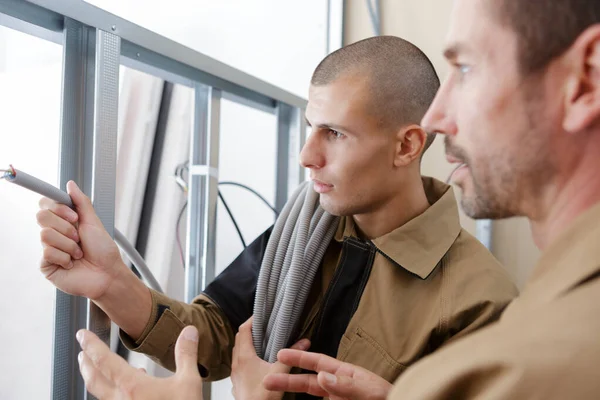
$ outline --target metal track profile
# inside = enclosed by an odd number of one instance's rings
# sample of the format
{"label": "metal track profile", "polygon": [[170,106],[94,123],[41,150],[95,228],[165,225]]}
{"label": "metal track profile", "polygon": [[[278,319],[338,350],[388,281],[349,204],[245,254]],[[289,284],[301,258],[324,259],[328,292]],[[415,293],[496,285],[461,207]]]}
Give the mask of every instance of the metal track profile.
{"label": "metal track profile", "polygon": [[189,302],[203,290],[209,282],[214,279],[215,269],[216,212],[218,189],[218,169],[220,110],[221,94],[219,90],[202,85],[198,85],[195,90],[194,116],[190,155],[191,164],[190,169],[188,199],[190,208],[193,212],[188,213],[188,234],[186,262],[185,300]]}
{"label": "metal track profile", "polygon": [[[99,30],[96,31],[96,68],[94,114],[94,130],[92,195],[91,199],[98,216],[109,234],[114,238],[115,192],[117,149],[119,77],[120,59],[120,38],[113,34]],[[94,303],[89,301],[87,328],[93,332],[106,344],[110,344],[111,322],[107,315]]]}
{"label": "metal track profile", "polygon": [[[185,301],[189,303],[215,278],[216,244],[216,218],[218,186],[219,127],[220,121],[221,91],[204,85],[197,85],[195,89],[194,104],[194,117],[190,151],[190,158],[188,202],[190,212],[188,212],[185,288]],[[203,388],[204,400],[211,400],[211,386],[207,382]]]}
{"label": "metal track profile", "polygon": [[[60,140],[59,188],[66,190],[67,181],[73,180],[79,183],[83,191],[90,195],[92,184],[91,165],[85,165],[83,160],[92,160],[94,117],[95,53],[96,45],[95,30],[70,19],[66,19],[64,27],[62,105]],[[80,350],[75,337],[77,330],[87,327],[88,302],[85,298],[68,295],[57,289],[55,309],[52,385],[52,400],[80,399],[85,397],[85,386],[78,367],[77,356]]]}
{"label": "metal track profile", "polygon": [[328,54],[339,49],[343,46],[344,38],[344,0],[327,0],[327,18],[326,41],[326,54]]}
{"label": "metal track profile", "polygon": [[307,125],[304,110],[292,107],[290,123],[288,134],[289,138],[288,148],[287,150],[289,155],[288,174],[287,182],[281,182],[281,184],[287,186],[288,193],[288,197],[294,192],[300,183],[304,182],[306,173],[306,169],[300,166],[300,153],[306,140],[307,132]]}
{"label": "metal track profile", "polygon": [[299,161],[299,155],[306,138],[307,128],[306,122],[304,114],[304,110],[291,107],[286,104],[280,103],[277,108],[277,158],[275,207],[278,212],[282,210],[289,196],[305,178],[305,169],[300,166]]}
{"label": "metal track profile", "polygon": [[[63,87],[60,147],[59,186],[64,190],[69,179],[78,182],[84,192],[91,197],[98,216],[110,234],[114,235],[114,216],[116,159],[119,61],[120,54],[119,38],[112,34],[96,30],[71,19],[66,19],[64,26]],[[87,328],[93,331],[107,344],[110,339],[110,320],[96,305],[84,298],[71,296],[57,290],[55,317],[55,327],[52,392],[52,399],[86,399],[85,385],[78,371],[77,355],[80,349],[74,336],[78,329]]]}

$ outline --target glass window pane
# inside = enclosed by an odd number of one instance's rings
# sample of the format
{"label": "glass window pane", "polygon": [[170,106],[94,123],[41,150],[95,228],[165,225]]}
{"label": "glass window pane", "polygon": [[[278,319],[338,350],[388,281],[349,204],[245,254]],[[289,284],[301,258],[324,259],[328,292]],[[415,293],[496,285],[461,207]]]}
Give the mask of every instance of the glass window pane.
{"label": "glass window pane", "polygon": [[[219,182],[232,181],[246,185],[261,194],[272,206],[275,202],[277,137],[276,126],[277,121],[276,116],[222,99],[221,108],[221,121],[219,143]],[[222,185],[219,189],[228,205],[238,225],[247,245],[274,223],[274,213],[257,196],[241,187]],[[222,272],[244,249],[231,219],[221,201],[219,201],[217,215],[217,237],[216,274]]]}
{"label": "glass window pane", "polygon": [[[39,272],[39,263],[42,253],[39,237],[40,230],[35,219],[40,196],[4,181],[0,181],[0,265],[2,269],[2,289],[0,293],[0,313],[3,317],[0,332],[0,342],[4,344],[0,361],[0,399],[39,399],[50,398],[55,288]],[[62,47],[0,26],[0,168],[5,169],[10,162],[17,168],[55,185],[57,184],[62,62]]]}
{"label": "glass window pane", "polygon": [[305,0],[296,2],[272,0],[219,0],[172,0],[167,3],[157,0],[88,0],[88,2],[243,71],[303,97],[307,96],[308,83],[315,67],[326,54],[327,31],[327,2],[322,0]]}

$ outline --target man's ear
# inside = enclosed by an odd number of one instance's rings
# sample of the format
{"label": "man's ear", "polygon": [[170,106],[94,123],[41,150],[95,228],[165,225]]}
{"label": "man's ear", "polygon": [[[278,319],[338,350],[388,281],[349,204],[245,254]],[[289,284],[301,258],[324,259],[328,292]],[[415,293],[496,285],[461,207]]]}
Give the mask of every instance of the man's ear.
{"label": "man's ear", "polygon": [[397,139],[396,150],[394,160],[394,166],[399,167],[408,166],[416,160],[419,160],[426,144],[427,138],[427,133],[418,125],[414,124],[402,128],[397,134]]}
{"label": "man's ear", "polygon": [[600,119],[600,23],[589,28],[582,33],[565,56],[570,68],[565,101],[565,117],[563,121],[563,129],[572,134],[586,130],[596,121]]}

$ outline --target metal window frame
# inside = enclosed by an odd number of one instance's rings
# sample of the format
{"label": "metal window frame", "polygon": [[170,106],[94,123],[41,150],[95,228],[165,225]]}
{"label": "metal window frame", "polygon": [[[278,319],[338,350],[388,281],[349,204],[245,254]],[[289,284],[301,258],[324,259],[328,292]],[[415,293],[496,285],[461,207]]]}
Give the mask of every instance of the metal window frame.
{"label": "metal window frame", "polygon": [[[76,180],[91,198],[106,229],[112,234],[114,221],[117,128],[118,122],[118,65],[124,65],[178,84],[194,88],[196,95],[192,141],[191,157],[188,234],[186,288],[186,299],[191,301],[214,277],[217,185],[218,181],[218,151],[220,99],[225,99],[277,115],[278,121],[278,201],[280,206],[287,200],[288,192],[304,179],[304,170],[289,160],[295,160],[304,141],[306,129],[304,118],[306,100],[80,0],[0,0],[0,25],[8,27],[63,46],[63,77],[59,184],[64,189],[68,180]],[[56,303],[52,389],[52,399],[85,399],[89,397],[79,373],[76,360],[79,348],[74,337],[77,329],[88,327],[108,343],[111,327],[105,315],[86,299],[78,298],[58,292]]]}
{"label": "metal window frame", "polygon": [[371,22],[374,36],[381,36],[381,11],[380,13],[381,7],[380,0],[365,0],[367,6],[368,12]]}
{"label": "metal window frame", "polygon": [[283,208],[289,197],[301,182],[305,181],[305,169],[300,166],[299,155],[305,141],[307,128],[304,111],[279,102],[276,113],[277,119],[277,162],[276,181],[275,206],[276,210],[280,212]]}
{"label": "metal window frame", "polygon": [[[184,298],[187,303],[191,303],[196,296],[215,278],[216,242],[216,217],[218,190],[218,168],[219,146],[220,113],[222,94],[221,90],[201,84],[197,84],[194,91],[194,122],[192,126],[190,149],[190,159],[188,201],[190,211],[187,216],[187,230],[185,287]],[[203,399],[211,400],[212,395],[210,383],[205,383],[203,387]]]}
{"label": "metal window frame", "polygon": [[326,37],[326,53],[329,54],[334,51],[340,49],[344,43],[344,20],[345,0],[328,0],[327,7],[327,18],[326,25],[327,23]]}
{"label": "metal window frame", "polygon": [[[93,114],[95,71],[96,42],[95,31],[71,19],[66,19],[64,27],[62,107],[60,139],[59,187],[65,190],[67,181],[73,180],[79,183],[86,194],[91,195],[92,179],[92,165],[86,165],[83,160],[92,159],[94,122]],[[53,367],[51,391],[53,399],[64,398],[75,398],[77,394],[86,393],[83,380],[78,372],[78,365],[72,355],[78,353],[79,347],[75,337],[76,330],[87,327],[88,302],[85,298],[70,296],[57,289],[56,294],[53,357]]]}
{"label": "metal window frame", "polygon": [[[119,75],[120,40],[115,35],[89,28],[72,19],[64,19],[62,113],[61,121],[59,186],[65,189],[67,181],[72,179],[78,182],[86,193],[91,197],[99,217],[109,233],[113,235],[116,161],[118,79]],[[58,291],[55,312],[52,398],[70,398],[79,394],[86,394],[74,357],[79,351],[75,337],[76,331],[81,328],[89,328],[108,344],[110,337],[110,321],[100,309],[87,299],[72,297]]]}
{"label": "metal window frame", "polygon": [[218,190],[218,169],[221,90],[199,84],[195,87],[195,111],[190,148],[190,160],[188,202],[190,210],[201,212],[189,212],[187,217],[188,221],[188,238],[186,250],[186,282],[184,300],[189,303],[215,278],[216,232],[216,213]]}

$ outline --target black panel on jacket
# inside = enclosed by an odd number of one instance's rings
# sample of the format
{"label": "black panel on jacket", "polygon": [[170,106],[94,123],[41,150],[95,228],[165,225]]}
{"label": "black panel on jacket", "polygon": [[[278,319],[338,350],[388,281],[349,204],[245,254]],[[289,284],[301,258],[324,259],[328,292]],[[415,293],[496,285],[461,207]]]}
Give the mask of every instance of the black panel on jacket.
{"label": "black panel on jacket", "polygon": [[218,305],[227,317],[235,333],[243,323],[252,316],[258,278],[262,262],[269,238],[273,228],[272,226],[255,240],[220,274],[206,288],[204,293]]}
{"label": "black panel on jacket", "polygon": [[[370,275],[376,250],[372,244],[352,237],[344,238],[340,262],[325,295],[318,319],[317,325],[311,339],[311,347],[308,351],[325,354],[335,359],[341,339],[349,324],[351,319],[357,308]],[[306,394],[298,394],[296,399],[316,399],[316,397]],[[303,371],[303,373],[312,373],[312,371]]]}

